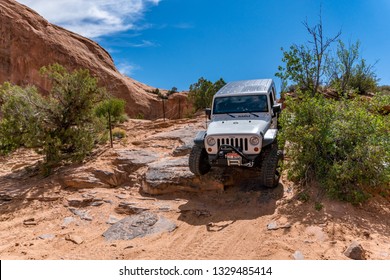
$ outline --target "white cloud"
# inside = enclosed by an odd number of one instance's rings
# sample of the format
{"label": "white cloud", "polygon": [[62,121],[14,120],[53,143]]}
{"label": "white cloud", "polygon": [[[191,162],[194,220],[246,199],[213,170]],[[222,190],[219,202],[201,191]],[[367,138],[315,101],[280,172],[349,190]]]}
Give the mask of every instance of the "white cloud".
{"label": "white cloud", "polygon": [[159,4],[160,0],[70,0],[16,0],[19,2],[33,9],[51,22],[77,33],[90,38],[94,38],[109,34],[138,28],[137,24],[143,17],[148,7]]}
{"label": "white cloud", "polygon": [[132,76],[136,70],[140,69],[140,67],[138,65],[134,64],[125,63],[121,63],[117,65],[117,67],[120,73],[127,76]]}

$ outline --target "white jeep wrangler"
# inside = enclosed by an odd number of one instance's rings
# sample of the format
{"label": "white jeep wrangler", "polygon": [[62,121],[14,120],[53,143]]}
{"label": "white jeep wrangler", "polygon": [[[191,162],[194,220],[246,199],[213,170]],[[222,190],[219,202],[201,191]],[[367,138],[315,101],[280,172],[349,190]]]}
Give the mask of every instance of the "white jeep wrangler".
{"label": "white jeep wrangler", "polygon": [[216,93],[213,99],[212,109],[205,109],[210,121],[207,131],[200,131],[194,140],[194,144],[189,157],[189,169],[196,175],[203,175],[209,172],[212,166],[252,167],[260,169],[260,185],[271,188],[277,186],[280,178],[278,166],[283,154],[278,148],[276,138],[278,130],[277,125],[277,119],[281,109],[281,104],[277,103],[275,85],[271,79],[250,80],[231,82],[227,84]]}

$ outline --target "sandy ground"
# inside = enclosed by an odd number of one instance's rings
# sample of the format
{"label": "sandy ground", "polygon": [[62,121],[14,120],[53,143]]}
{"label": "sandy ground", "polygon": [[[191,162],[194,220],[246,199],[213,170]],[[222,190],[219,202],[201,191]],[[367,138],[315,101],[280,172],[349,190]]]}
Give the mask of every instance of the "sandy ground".
{"label": "sandy ground", "polygon": [[[252,184],[231,186],[222,191],[211,191],[200,193],[177,192],[169,194],[151,196],[140,192],[139,186],[127,185],[115,188],[74,189],[62,187],[56,175],[43,178],[34,169],[39,156],[28,150],[21,150],[10,156],[0,158],[0,259],[7,259],[129,259],[208,260],[231,259],[287,259],[301,258],[314,260],[327,259],[348,259],[343,253],[353,241],[357,241],[365,250],[367,259],[390,260],[390,201],[378,196],[359,208],[342,202],[332,201],[314,191],[306,203],[297,199],[298,188],[284,177],[278,187],[272,190],[253,188]],[[174,231],[159,233],[124,241],[108,241],[101,235],[111,226],[107,223],[110,218],[122,219],[128,215],[116,212],[117,205],[124,200],[174,222],[178,226]],[[145,122],[146,129],[134,129],[134,124],[130,123],[126,126],[128,137],[123,143],[115,143],[115,148],[132,148],[135,139],[141,139],[154,133],[187,126],[186,121],[170,122],[157,128],[149,122]],[[93,198],[104,203],[97,205],[82,205],[78,207],[89,217],[83,219],[71,212],[69,204],[72,199]],[[100,164],[112,159],[104,154],[92,160]],[[323,206],[321,210],[314,209],[317,201]]]}

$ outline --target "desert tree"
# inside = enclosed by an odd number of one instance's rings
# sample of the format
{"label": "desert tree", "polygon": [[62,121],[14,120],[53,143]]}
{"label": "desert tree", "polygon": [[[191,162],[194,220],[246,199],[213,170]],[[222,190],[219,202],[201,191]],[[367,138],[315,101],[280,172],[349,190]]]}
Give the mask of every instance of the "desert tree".
{"label": "desert tree", "polygon": [[0,149],[2,153],[8,153],[22,146],[34,149],[45,156],[45,168],[47,172],[55,165],[61,162],[73,162],[82,161],[91,151],[99,139],[103,127],[101,121],[94,113],[96,104],[104,99],[106,95],[105,89],[98,86],[98,79],[91,76],[88,70],[81,69],[68,72],[62,65],[54,64],[40,69],[41,74],[51,83],[51,89],[46,96],[40,95],[35,87],[22,88],[8,83],[3,84],[0,89],[2,118],[0,122]]}
{"label": "desert tree", "polygon": [[105,117],[107,121],[108,129],[109,127],[110,139],[110,144],[112,149],[113,145],[112,126],[113,123],[118,121],[125,113],[125,101],[121,99],[115,98],[110,98],[106,100],[105,100],[98,104],[95,110],[97,116],[100,117]]}
{"label": "desert tree", "polygon": [[285,85],[288,80],[294,83],[303,90],[308,91],[314,96],[322,82],[321,79],[324,76],[326,67],[325,65],[331,44],[335,42],[341,36],[341,31],[338,31],[336,35],[329,37],[325,37],[322,17],[322,13],[320,9],[319,19],[318,23],[311,27],[306,18],[303,24],[310,37],[306,44],[302,44],[300,45],[294,44],[290,46],[289,50],[284,50],[282,47],[283,55],[282,62],[284,62],[285,66],[279,66],[277,75]]}

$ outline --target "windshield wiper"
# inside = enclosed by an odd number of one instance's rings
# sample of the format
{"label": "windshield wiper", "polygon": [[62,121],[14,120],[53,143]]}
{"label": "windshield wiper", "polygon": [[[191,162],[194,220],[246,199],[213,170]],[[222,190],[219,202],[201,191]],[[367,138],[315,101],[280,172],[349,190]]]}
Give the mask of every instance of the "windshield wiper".
{"label": "windshield wiper", "polygon": [[252,112],[245,112],[248,113],[254,116],[258,117],[260,116]]}
{"label": "windshield wiper", "polygon": [[237,117],[229,113],[225,113],[228,115],[233,118],[235,118]]}

